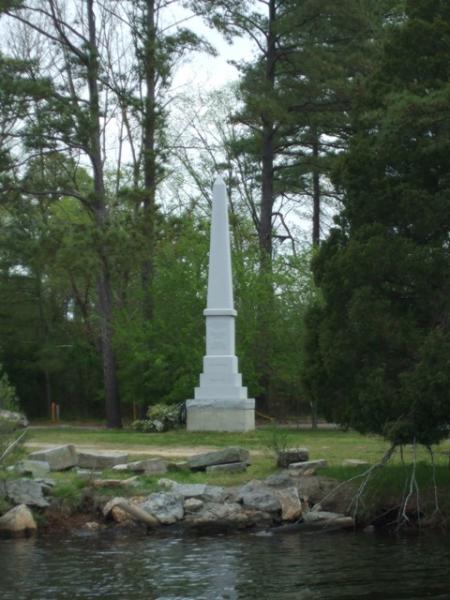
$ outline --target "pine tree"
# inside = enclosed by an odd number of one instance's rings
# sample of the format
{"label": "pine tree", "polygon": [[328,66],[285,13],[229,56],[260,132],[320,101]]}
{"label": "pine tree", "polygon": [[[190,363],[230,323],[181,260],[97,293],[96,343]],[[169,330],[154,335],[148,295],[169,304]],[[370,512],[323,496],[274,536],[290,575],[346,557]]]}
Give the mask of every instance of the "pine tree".
{"label": "pine tree", "polygon": [[328,416],[361,431],[384,434],[394,443],[422,443],[428,446],[446,436],[450,415],[450,293],[450,256],[448,243],[450,228],[450,159],[448,151],[450,128],[450,7],[447,2],[417,0],[408,3],[405,22],[391,25],[379,69],[368,81],[357,102],[354,118],[356,132],[340,165],[338,180],[344,191],[344,207],[328,240],[323,244],[314,263],[315,278],[323,296],[323,303],[309,312],[307,345],[308,359],[304,372],[304,382],[310,397],[318,397]]}

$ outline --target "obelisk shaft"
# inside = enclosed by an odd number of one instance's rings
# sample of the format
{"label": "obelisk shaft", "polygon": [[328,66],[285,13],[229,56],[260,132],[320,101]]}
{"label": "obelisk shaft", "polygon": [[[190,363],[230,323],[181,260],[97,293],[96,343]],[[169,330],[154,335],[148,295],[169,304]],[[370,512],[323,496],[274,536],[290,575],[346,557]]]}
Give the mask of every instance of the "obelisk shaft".
{"label": "obelisk shaft", "polygon": [[222,179],[219,176],[214,183],[213,192],[212,217],[210,240],[209,269],[208,279],[207,310],[216,310],[225,309],[234,311],[230,241],[227,199],[226,187]]}

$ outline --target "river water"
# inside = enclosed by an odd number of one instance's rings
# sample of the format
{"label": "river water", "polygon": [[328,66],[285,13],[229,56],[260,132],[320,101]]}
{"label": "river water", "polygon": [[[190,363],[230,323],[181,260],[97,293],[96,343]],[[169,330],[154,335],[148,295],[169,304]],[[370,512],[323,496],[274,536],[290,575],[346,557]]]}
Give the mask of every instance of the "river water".
{"label": "river water", "polygon": [[248,534],[204,537],[180,535],[162,536],[114,536],[105,534],[80,537],[15,540],[0,540],[0,600],[90,600],[235,600],[450,600],[450,536],[444,536],[396,537],[383,535],[354,533],[259,536]]}

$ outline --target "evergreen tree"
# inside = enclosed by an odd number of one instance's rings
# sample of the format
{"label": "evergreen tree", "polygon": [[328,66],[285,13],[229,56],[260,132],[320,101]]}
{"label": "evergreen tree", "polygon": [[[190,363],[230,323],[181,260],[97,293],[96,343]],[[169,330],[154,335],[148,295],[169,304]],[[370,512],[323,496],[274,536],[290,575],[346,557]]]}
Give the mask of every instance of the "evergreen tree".
{"label": "evergreen tree", "polygon": [[450,223],[450,157],[448,150],[450,127],[450,5],[445,1],[415,0],[407,3],[405,22],[390,25],[380,66],[358,98],[354,115],[355,134],[338,170],[338,181],[344,191],[344,207],[329,238],[323,245],[314,262],[314,273],[324,301],[309,311],[307,343],[308,359],[302,376],[310,398],[318,399],[328,416],[360,431],[384,434],[395,444],[418,442],[429,445],[446,436],[450,419],[450,260],[449,245]]}

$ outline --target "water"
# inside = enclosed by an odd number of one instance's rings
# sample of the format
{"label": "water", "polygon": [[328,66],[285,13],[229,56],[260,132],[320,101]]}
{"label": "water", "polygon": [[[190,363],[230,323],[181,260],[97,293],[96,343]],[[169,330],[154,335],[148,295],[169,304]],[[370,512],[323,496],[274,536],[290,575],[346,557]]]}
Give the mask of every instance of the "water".
{"label": "water", "polygon": [[105,535],[81,537],[16,540],[0,540],[0,600],[90,600],[316,600],[450,600],[450,538],[445,536],[394,537],[348,533],[344,534],[286,535],[263,537],[248,534],[210,537],[177,536],[165,537],[129,537]]}

